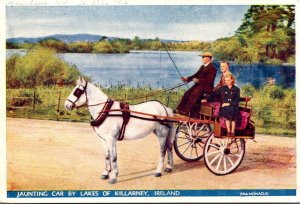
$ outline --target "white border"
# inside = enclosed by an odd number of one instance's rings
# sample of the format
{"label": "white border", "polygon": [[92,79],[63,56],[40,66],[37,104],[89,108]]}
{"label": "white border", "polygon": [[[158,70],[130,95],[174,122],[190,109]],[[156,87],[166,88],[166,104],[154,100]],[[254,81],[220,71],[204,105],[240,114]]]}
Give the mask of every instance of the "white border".
{"label": "white border", "polygon": [[[219,201],[231,203],[238,202],[247,202],[251,203],[258,202],[300,202],[299,194],[300,180],[299,174],[297,174],[297,197],[212,197],[181,197],[177,198],[171,197],[131,198],[122,197],[106,198],[54,198],[14,199],[7,199],[6,184],[6,101],[6,95],[5,62],[6,58],[5,49],[6,34],[5,13],[5,6],[64,6],[71,5],[75,6],[100,5],[177,5],[242,5],[265,4],[296,4],[296,15],[295,19],[296,23],[296,42],[300,42],[299,35],[299,23],[296,19],[300,19],[299,0],[247,0],[213,0],[209,1],[205,0],[191,0],[187,1],[177,0],[154,0],[150,1],[142,0],[74,0],[70,1],[64,0],[55,0],[51,1],[41,0],[6,0],[0,2],[0,62],[1,66],[0,73],[0,172],[0,202],[21,203],[34,203],[49,202],[54,203],[69,202],[67,203],[76,202],[140,202],[168,202],[172,201],[179,202],[207,202],[207,203]],[[298,90],[297,90],[299,82],[297,67],[300,63],[299,54],[298,55],[300,43],[296,43],[296,86],[297,98],[296,103],[297,110],[296,115],[298,120],[300,114],[297,107],[300,107]],[[298,167],[300,163],[298,145],[300,141],[298,133],[299,128],[298,121],[297,122],[296,149],[297,153],[296,165]]]}
{"label": "white border", "polygon": [[6,186],[6,78],[5,74],[6,66],[6,54],[5,50],[6,32],[6,23],[5,25],[6,13],[5,8],[0,1],[0,69],[0,123],[0,202],[3,201],[6,196],[5,192],[6,192],[7,187]]}

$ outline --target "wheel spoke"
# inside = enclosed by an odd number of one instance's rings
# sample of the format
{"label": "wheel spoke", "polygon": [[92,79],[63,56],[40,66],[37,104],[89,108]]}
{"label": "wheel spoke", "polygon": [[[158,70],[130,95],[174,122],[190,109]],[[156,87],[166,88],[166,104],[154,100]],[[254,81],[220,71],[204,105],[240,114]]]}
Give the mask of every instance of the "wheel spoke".
{"label": "wheel spoke", "polygon": [[210,164],[211,166],[214,162],[215,161],[223,154],[221,153],[219,153],[216,157],[215,156],[213,160],[211,160]]}
{"label": "wheel spoke", "polygon": [[223,162],[224,166],[224,171],[227,171],[227,165],[226,160],[226,156],[224,155],[223,159],[224,157],[224,164]]}
{"label": "wheel spoke", "polygon": [[219,151],[213,151],[215,152],[211,152],[206,155],[208,156],[221,152]]}
{"label": "wheel spoke", "polygon": [[191,145],[193,143],[190,143],[186,148],[182,154],[183,155]]}
{"label": "wheel spoke", "polygon": [[222,160],[223,160],[223,155],[222,153],[219,159],[218,163],[215,169],[218,171],[219,168]]}
{"label": "wheel spoke", "polygon": [[192,157],[192,153],[194,148],[191,148],[190,157],[191,159]]}
{"label": "wheel spoke", "polygon": [[234,165],[234,164],[230,157],[227,157],[227,158],[231,164],[233,167]]}
{"label": "wheel spoke", "polygon": [[184,133],[184,135],[187,139],[189,136],[190,135],[186,132],[182,131],[180,131],[183,135]]}
{"label": "wheel spoke", "polygon": [[230,155],[237,156],[235,157],[241,158],[241,155],[230,153]]}
{"label": "wheel spoke", "polygon": [[[195,151],[198,158],[197,146],[196,145]],[[196,144],[197,144],[197,143],[196,142]]]}
{"label": "wheel spoke", "polygon": [[217,149],[220,149],[218,146],[211,144],[208,145]]}
{"label": "wheel spoke", "polygon": [[228,140],[230,139],[225,139],[225,146],[226,148],[228,144]]}
{"label": "wheel spoke", "polygon": [[222,146],[224,147],[225,145],[224,139],[221,139]]}
{"label": "wheel spoke", "polygon": [[200,146],[202,145],[199,143],[195,143],[198,144],[203,150],[204,146]]}
{"label": "wheel spoke", "polygon": [[190,139],[186,137],[181,137],[177,136],[177,138],[186,139]]}
{"label": "wheel spoke", "polygon": [[222,146],[218,138],[215,138],[217,142],[220,146]]}
{"label": "wheel spoke", "polygon": [[239,147],[237,146],[232,146],[234,147],[230,146],[230,150],[239,149]]}
{"label": "wheel spoke", "polygon": [[187,144],[187,143],[191,143],[190,142],[191,141],[186,142],[180,145],[177,146],[180,147]]}

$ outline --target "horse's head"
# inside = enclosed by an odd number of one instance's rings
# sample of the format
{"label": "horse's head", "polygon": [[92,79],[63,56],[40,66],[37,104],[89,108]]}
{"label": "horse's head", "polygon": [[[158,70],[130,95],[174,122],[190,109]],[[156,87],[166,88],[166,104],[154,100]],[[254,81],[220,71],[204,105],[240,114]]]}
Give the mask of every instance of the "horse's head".
{"label": "horse's head", "polygon": [[65,108],[69,110],[74,110],[72,109],[77,108],[83,106],[87,103],[87,95],[86,91],[88,83],[89,82],[85,81],[82,77],[78,77],[80,78],[78,79],[75,87],[72,91],[70,95],[68,97],[65,102]]}

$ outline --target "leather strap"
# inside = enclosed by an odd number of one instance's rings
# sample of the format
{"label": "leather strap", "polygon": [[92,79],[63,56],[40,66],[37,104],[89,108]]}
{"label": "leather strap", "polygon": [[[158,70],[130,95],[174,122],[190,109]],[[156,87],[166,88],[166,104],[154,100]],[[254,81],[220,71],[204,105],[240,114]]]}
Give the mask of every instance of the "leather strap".
{"label": "leather strap", "polygon": [[125,103],[121,102],[120,104],[120,108],[122,111],[123,122],[121,127],[120,132],[118,139],[119,141],[123,140],[127,124],[128,124],[130,118],[129,105]]}
{"label": "leather strap", "polygon": [[96,126],[100,126],[105,120],[106,119],[111,108],[114,103],[114,101],[113,101],[109,99],[108,99],[104,105],[101,111],[96,119],[90,122],[91,126],[95,127]]}

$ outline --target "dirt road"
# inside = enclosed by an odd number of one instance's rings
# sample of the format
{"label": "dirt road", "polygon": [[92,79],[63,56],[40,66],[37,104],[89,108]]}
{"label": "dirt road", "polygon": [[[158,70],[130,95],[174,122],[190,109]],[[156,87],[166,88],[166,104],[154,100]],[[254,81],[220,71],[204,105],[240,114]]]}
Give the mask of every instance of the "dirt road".
{"label": "dirt road", "polygon": [[173,173],[165,173],[159,178],[152,176],[159,158],[159,148],[157,139],[152,135],[140,140],[118,142],[118,153],[119,175],[117,184],[111,185],[105,180],[100,179],[104,164],[101,142],[87,123],[57,122],[53,121],[7,118],[7,184],[8,190],[91,190],[114,189],[271,189],[285,189],[296,188],[296,138],[256,135],[257,144],[250,139],[246,144],[246,154],[242,163],[235,172],[226,176],[216,176],[206,169],[203,159],[197,162],[189,163],[182,161],[174,152],[175,164]]}

